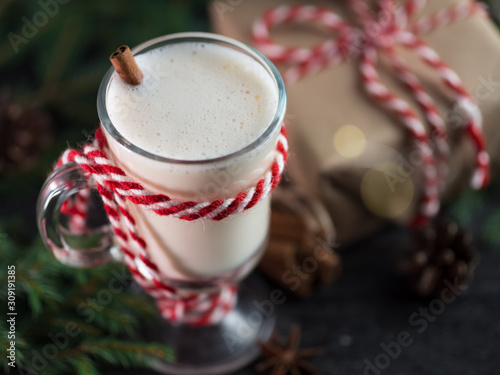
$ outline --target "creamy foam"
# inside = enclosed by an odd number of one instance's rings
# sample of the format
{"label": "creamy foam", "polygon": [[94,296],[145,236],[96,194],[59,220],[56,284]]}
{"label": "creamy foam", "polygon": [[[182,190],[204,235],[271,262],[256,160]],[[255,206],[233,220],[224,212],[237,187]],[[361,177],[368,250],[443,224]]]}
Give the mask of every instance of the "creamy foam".
{"label": "creamy foam", "polygon": [[197,160],[210,159],[230,154],[250,144],[260,136],[270,124],[276,112],[278,95],[274,81],[264,67],[245,54],[221,45],[196,42],[187,42],[163,46],[136,56],[136,60],[144,75],[144,81],[138,86],[128,85],[115,73],[111,79],[107,94],[107,109],[113,125],[124,138],[145,151],[164,157],[183,160]]}

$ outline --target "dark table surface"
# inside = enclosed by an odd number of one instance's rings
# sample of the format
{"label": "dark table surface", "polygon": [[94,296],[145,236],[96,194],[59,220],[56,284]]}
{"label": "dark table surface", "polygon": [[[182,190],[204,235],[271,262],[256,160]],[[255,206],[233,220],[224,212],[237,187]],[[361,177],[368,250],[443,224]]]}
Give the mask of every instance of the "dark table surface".
{"label": "dark table surface", "polygon": [[[482,249],[481,260],[475,274],[475,278],[468,291],[449,303],[439,303],[432,299],[424,299],[409,293],[408,287],[395,271],[397,260],[410,245],[409,238],[402,229],[388,228],[380,233],[342,251],[344,265],[342,277],[327,289],[318,291],[310,298],[303,300],[287,295],[287,301],[277,308],[277,329],[283,336],[294,322],[300,323],[303,328],[301,347],[325,346],[325,353],[311,361],[326,374],[380,374],[374,370],[367,370],[368,362],[387,368],[379,372],[385,375],[412,375],[416,374],[441,375],[448,374],[461,375],[500,374],[500,249]],[[384,350],[381,345],[387,344],[397,352],[393,343],[402,335],[407,346],[402,347],[399,355],[387,363],[380,355]],[[257,374],[254,363],[233,374],[238,375]],[[147,371],[134,371],[130,373],[155,374]]]}

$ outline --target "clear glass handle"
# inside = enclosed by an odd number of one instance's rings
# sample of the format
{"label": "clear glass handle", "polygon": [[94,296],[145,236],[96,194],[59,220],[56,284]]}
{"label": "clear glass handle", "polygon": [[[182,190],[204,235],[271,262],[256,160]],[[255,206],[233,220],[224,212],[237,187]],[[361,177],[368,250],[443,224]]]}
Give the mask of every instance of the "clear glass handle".
{"label": "clear glass handle", "polygon": [[118,244],[116,243],[114,233],[105,213],[102,202],[98,194],[92,179],[88,178],[81,167],[73,162],[58,168],[48,177],[43,186],[37,202],[37,221],[40,233],[45,245],[61,263],[80,268],[87,268],[103,265],[115,261],[123,261],[123,255]]}

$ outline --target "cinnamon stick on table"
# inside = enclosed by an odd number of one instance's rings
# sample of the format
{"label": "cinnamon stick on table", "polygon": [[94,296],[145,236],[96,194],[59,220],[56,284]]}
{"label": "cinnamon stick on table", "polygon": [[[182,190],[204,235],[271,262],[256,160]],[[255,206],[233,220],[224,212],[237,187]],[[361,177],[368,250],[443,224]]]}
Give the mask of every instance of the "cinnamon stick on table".
{"label": "cinnamon stick on table", "polygon": [[266,250],[259,264],[259,269],[269,278],[300,297],[307,297],[318,287],[329,285],[340,276],[341,269],[341,260],[339,256],[334,250],[329,248],[324,231],[315,229],[306,225],[306,218],[289,208],[279,206],[273,202],[273,208],[271,212],[270,239]]}
{"label": "cinnamon stick on table", "polygon": [[110,56],[110,60],[119,75],[123,80],[132,85],[136,85],[140,84],[143,78],[143,73],[139,68],[130,49],[127,45],[122,45]]}

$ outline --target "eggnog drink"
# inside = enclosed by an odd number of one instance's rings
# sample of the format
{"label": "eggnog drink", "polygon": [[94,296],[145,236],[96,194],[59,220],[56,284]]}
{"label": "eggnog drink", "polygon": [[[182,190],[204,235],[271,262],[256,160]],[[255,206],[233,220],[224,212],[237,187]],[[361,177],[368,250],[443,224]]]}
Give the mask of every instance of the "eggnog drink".
{"label": "eggnog drink", "polygon": [[[143,51],[136,56],[137,63],[144,75],[143,82],[135,87],[126,83],[115,72],[110,78],[105,95],[105,107],[111,125],[105,126],[112,157],[116,163],[146,187],[179,200],[209,201],[231,197],[254,185],[269,168],[275,156],[275,145],[280,129],[275,125],[279,104],[279,96],[276,81],[269,68],[249,55],[222,44],[186,40]],[[172,278],[193,279],[221,275],[243,264],[261,249],[265,241],[269,223],[269,198],[248,210],[220,221],[202,220],[191,222],[155,214],[130,204],[130,209],[136,220],[140,235],[146,240],[149,255],[164,274]]]}

